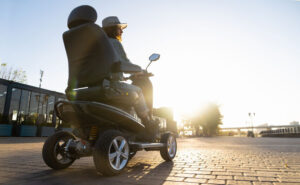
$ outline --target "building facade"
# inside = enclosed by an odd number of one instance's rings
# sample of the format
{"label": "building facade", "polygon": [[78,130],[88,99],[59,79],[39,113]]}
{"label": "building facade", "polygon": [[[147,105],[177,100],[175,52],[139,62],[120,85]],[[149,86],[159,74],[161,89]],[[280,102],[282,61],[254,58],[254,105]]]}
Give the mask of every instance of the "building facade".
{"label": "building facade", "polygon": [[54,127],[61,124],[61,120],[58,119],[55,114],[54,107],[55,102],[66,99],[65,94],[36,87],[15,82],[2,79],[0,79],[0,136],[22,136],[21,131],[20,133],[21,128],[35,128],[36,135],[41,135],[39,133],[42,127],[51,127],[54,131]]}

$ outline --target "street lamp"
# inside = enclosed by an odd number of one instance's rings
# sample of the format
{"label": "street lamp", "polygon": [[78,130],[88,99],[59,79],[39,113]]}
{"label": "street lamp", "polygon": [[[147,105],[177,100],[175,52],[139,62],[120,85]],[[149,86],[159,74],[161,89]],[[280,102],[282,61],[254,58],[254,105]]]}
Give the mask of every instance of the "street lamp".
{"label": "street lamp", "polygon": [[44,71],[42,70],[40,70],[40,76],[41,74],[40,79],[39,89],[40,88],[41,88],[42,79]]}
{"label": "street lamp", "polygon": [[248,113],[251,123],[252,131],[254,134],[253,129],[253,120],[255,116],[255,113],[248,112],[250,113]]}
{"label": "street lamp", "polygon": [[[41,85],[44,71],[42,70],[40,70],[40,78],[39,91],[39,95],[35,95],[39,98],[37,98],[38,103],[38,107],[37,111],[38,117],[39,117],[40,108],[39,110],[40,106],[41,94]],[[43,106],[43,102],[42,105]],[[43,109],[43,107],[41,108]]]}

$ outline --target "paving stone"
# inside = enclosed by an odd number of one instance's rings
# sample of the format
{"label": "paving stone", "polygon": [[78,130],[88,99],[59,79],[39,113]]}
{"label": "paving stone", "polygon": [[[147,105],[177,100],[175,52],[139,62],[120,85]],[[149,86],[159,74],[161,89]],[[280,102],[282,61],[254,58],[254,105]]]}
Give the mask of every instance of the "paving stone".
{"label": "paving stone", "polygon": [[237,180],[253,181],[257,181],[258,180],[257,177],[253,177],[241,176],[234,176],[234,179]]}
{"label": "paving stone", "polygon": [[213,175],[222,175],[220,176],[224,175],[228,175],[232,176],[236,175],[237,176],[241,176],[242,174],[242,172],[212,172]]}
{"label": "paving stone", "polygon": [[177,174],[174,176],[179,177],[194,177],[196,175],[194,174]]}
{"label": "paving stone", "polygon": [[195,183],[183,182],[178,182],[170,181],[166,181],[162,184],[165,185],[199,185],[199,183]]}
{"label": "paving stone", "polygon": [[195,171],[199,170],[199,168],[183,168],[184,171]]}
{"label": "paving stone", "polygon": [[273,185],[273,183],[271,182],[253,182],[253,185]]}
{"label": "paving stone", "polygon": [[225,180],[209,179],[208,182],[210,184],[225,184]]}
{"label": "paving stone", "polygon": [[214,175],[196,175],[195,178],[199,178],[208,179],[216,179],[216,176]]}
{"label": "paving stone", "polygon": [[182,182],[184,179],[184,177],[174,177],[170,176],[172,177],[167,177],[167,179],[165,180],[170,181],[177,181]]}
{"label": "paving stone", "polygon": [[5,184],[10,181],[10,178],[2,177],[0,179],[0,184]]}
{"label": "paving stone", "polygon": [[298,175],[288,174],[290,175],[278,175],[278,178],[287,179],[300,179],[300,174]]}
{"label": "paving stone", "polygon": [[209,171],[184,171],[181,173],[190,174],[194,174],[205,175],[209,175],[212,173]]}
{"label": "paving stone", "polygon": [[251,185],[253,184],[249,181],[238,181],[234,180],[236,181],[232,180],[227,180],[227,181],[226,185]]}
{"label": "paving stone", "polygon": [[255,172],[247,173],[248,172],[244,173],[244,176],[248,176],[263,177],[275,177],[273,178],[277,177],[277,175],[272,173],[273,174],[265,173],[259,173]]}
{"label": "paving stone", "polygon": [[293,179],[287,178],[289,179],[285,178],[279,178],[279,181],[282,182],[286,183],[290,182],[295,183],[299,183],[300,185],[300,179]]}
{"label": "paving stone", "polygon": [[233,176],[217,176],[217,179],[230,180],[234,179],[233,178]]}
{"label": "paving stone", "polygon": [[278,182],[278,179],[271,177],[258,177],[259,182],[260,181],[269,182]]}
{"label": "paving stone", "polygon": [[205,183],[208,181],[205,179],[191,178],[187,178],[183,181],[186,182],[199,183]]}

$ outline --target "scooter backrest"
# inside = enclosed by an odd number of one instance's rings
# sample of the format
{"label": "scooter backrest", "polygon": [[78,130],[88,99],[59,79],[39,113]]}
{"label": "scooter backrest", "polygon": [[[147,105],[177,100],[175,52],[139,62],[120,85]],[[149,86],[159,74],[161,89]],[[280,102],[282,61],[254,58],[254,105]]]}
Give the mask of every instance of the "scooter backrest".
{"label": "scooter backrest", "polygon": [[68,59],[69,66],[69,70],[68,89],[70,90],[75,88],[96,86],[101,84],[103,79],[111,75],[111,71],[112,65],[116,60],[114,49],[108,38],[106,34],[95,22],[97,18],[97,13],[92,7],[88,6],[81,6],[74,9],[69,16],[68,25],[70,29],[63,34],[63,38],[66,51]]}

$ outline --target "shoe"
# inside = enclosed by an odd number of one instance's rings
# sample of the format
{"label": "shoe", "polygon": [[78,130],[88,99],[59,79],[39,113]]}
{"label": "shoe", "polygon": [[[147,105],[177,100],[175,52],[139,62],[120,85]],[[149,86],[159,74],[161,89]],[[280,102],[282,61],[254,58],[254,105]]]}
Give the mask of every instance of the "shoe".
{"label": "shoe", "polygon": [[155,142],[155,140],[160,139],[159,125],[160,123],[159,119],[155,119],[154,121],[153,119],[149,121],[147,127],[146,125],[147,134],[148,132],[147,136],[148,134],[151,138],[152,142]]}

